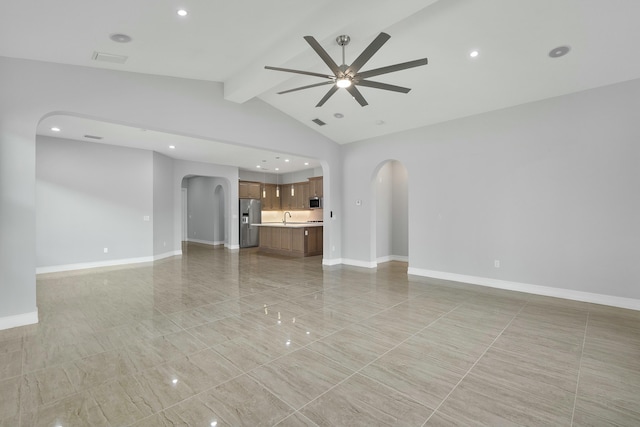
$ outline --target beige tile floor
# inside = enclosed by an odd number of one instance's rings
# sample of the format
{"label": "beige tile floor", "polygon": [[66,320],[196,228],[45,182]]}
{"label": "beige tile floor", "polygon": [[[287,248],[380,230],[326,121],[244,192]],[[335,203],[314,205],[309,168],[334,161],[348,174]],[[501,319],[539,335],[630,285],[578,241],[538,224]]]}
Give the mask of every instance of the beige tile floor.
{"label": "beige tile floor", "polygon": [[146,265],[51,274],[38,277],[37,292],[40,324],[0,332],[0,426],[304,426],[539,425],[570,426],[640,425],[640,312],[408,276],[405,263],[385,263],[375,271],[344,267],[322,268],[320,257],[294,260],[257,254],[255,250],[235,252],[190,243],[183,256]]}

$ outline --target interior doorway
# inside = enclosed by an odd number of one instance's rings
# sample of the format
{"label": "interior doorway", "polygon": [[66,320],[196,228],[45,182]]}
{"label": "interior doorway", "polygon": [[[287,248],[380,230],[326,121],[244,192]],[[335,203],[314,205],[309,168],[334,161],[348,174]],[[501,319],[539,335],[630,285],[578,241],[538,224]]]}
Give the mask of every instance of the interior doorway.
{"label": "interior doorway", "polygon": [[409,233],[408,224],[409,213],[408,204],[408,172],[401,162],[394,160],[388,160],[380,165],[375,176],[375,211],[373,224],[375,228],[375,257],[376,263],[382,263],[390,261],[399,261],[408,262],[408,237]]}
{"label": "interior doorway", "polygon": [[182,179],[182,207],[183,241],[212,245],[228,245],[229,223],[226,209],[228,205],[226,200],[225,179],[217,177],[197,176],[187,176]]}

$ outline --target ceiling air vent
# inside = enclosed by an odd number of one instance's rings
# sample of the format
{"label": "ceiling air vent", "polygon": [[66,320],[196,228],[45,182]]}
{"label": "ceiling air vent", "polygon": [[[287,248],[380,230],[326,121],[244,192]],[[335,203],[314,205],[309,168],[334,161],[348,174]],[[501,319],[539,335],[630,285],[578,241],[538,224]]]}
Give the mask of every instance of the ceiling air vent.
{"label": "ceiling air vent", "polygon": [[93,139],[98,140],[100,140],[104,138],[100,136],[90,135],[84,135],[85,138]]}
{"label": "ceiling air vent", "polygon": [[93,52],[92,59],[97,61],[124,64],[128,58],[127,56],[118,55],[106,53],[98,52]]}
{"label": "ceiling air vent", "polygon": [[327,124],[318,118],[314,119],[312,121],[318,125],[321,126],[323,126]]}

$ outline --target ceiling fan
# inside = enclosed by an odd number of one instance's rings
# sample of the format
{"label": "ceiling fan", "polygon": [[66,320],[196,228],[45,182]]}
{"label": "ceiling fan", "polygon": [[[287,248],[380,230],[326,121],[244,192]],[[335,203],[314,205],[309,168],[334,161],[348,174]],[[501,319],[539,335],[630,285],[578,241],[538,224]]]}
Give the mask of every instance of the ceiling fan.
{"label": "ceiling fan", "polygon": [[342,65],[338,66],[329,55],[311,35],[303,37],[327,65],[333,73],[333,75],[276,67],[265,66],[266,69],[307,75],[329,79],[327,81],[283,91],[277,94],[283,94],[300,90],[331,84],[333,85],[315,107],[320,107],[340,88],[345,88],[356,100],[362,107],[369,105],[356,86],[368,87],[404,93],[408,93],[412,89],[404,87],[367,80],[367,78],[428,64],[427,58],[396,64],[362,72],[360,70],[371,57],[389,40],[390,36],[382,31],[350,66],[346,66],[345,61],[345,47],[350,43],[350,37],[346,35],[341,35],[336,38],[336,43],[342,47]]}

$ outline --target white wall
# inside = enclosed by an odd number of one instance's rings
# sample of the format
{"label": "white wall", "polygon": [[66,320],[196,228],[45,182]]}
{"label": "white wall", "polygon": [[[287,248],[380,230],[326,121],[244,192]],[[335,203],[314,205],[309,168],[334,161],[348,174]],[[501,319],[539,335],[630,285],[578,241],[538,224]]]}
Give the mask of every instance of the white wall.
{"label": "white wall", "polygon": [[[550,289],[559,289],[640,300],[640,264],[636,261],[640,239],[640,191],[640,143],[640,79],[629,82],[542,101],[347,145],[344,149],[345,213],[343,232],[343,258],[367,264],[371,262],[370,241],[371,178],[376,167],[386,159],[397,159],[406,166],[409,179],[409,266],[414,272],[426,274],[447,273],[484,283],[538,285]],[[495,259],[500,260],[500,268],[493,267]],[[356,206],[354,200],[363,200],[362,206]]]}
{"label": "white wall", "polygon": [[94,266],[118,260],[127,260],[150,256],[153,251],[153,157],[151,152],[88,142],[81,142],[58,138],[38,137],[36,148],[36,256],[38,269],[43,272],[70,269],[83,265]]}
{"label": "white wall", "polygon": [[[325,192],[330,199],[330,208],[341,213],[342,162],[338,145],[258,99],[239,104],[224,100],[222,84],[192,80],[0,57],[0,329],[37,321],[35,290],[36,249],[35,156],[35,133],[38,122],[49,114],[70,114],[148,129],[260,148],[268,147],[280,153],[320,159],[324,167]],[[331,224],[325,224],[325,248],[336,247],[331,256],[340,257],[341,217],[339,213]],[[180,251],[180,203],[174,203],[174,237],[171,250]],[[184,174],[177,177],[174,162],[174,200],[180,200],[180,183]],[[234,232],[226,233],[232,241],[237,232],[237,223]],[[227,204],[227,208],[233,216],[233,204]],[[231,196],[237,198],[237,191],[232,188]],[[229,227],[234,229],[235,221],[231,220]],[[190,173],[188,168],[181,168],[181,172]]]}

